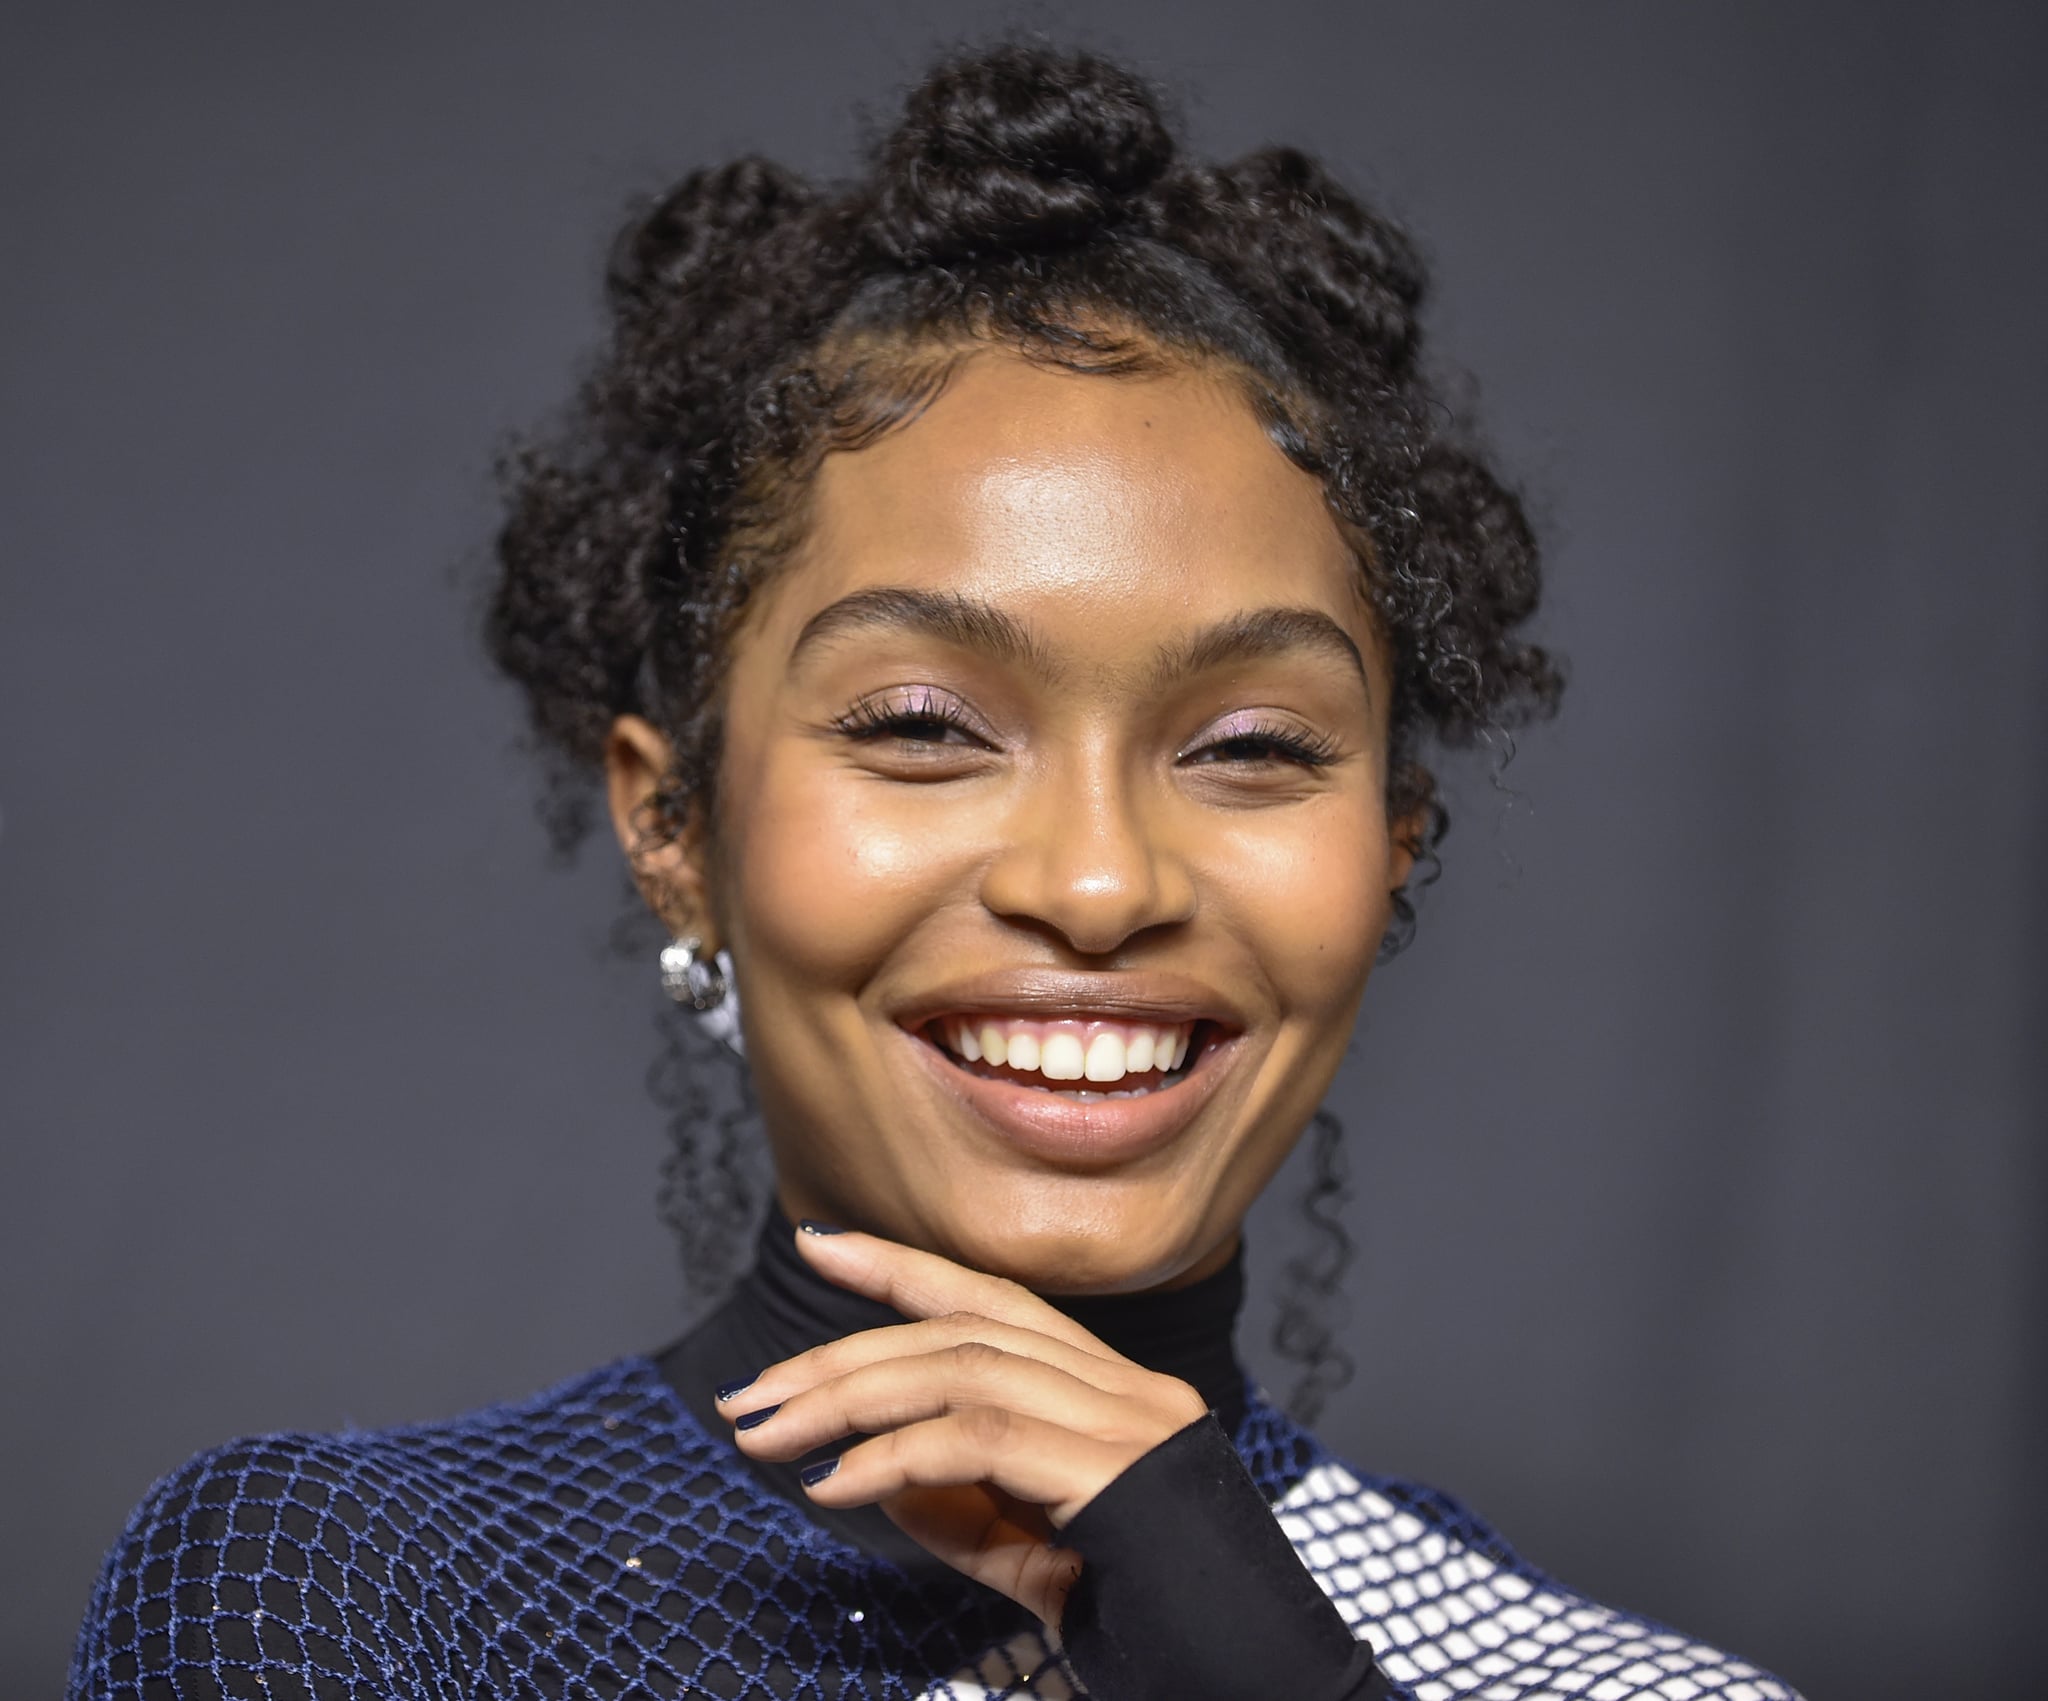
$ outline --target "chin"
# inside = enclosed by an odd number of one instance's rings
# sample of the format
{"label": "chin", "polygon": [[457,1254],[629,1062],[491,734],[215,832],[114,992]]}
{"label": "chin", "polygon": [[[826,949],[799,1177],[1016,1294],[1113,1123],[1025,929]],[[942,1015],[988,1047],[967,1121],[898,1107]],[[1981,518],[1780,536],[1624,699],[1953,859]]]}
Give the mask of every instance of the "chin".
{"label": "chin", "polygon": [[[1190,1212],[1154,1187],[1123,1185],[1092,1177],[1037,1184],[1021,1189],[977,1189],[982,1205],[972,1212],[950,1211],[940,1250],[959,1261],[1051,1296],[1133,1292],[1175,1284],[1214,1259],[1235,1238],[1226,1233],[1212,1246],[1204,1234],[1206,1212]],[[999,1201],[989,1209],[990,1193]]]}

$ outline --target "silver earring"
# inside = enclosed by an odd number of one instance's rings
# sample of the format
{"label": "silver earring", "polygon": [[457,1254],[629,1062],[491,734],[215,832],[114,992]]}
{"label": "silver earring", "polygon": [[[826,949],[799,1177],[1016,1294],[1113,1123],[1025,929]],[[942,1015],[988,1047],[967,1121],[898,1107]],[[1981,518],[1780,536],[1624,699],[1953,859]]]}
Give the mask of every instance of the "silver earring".
{"label": "silver earring", "polygon": [[694,1011],[709,1031],[735,1051],[742,1052],[737,992],[733,984],[732,960],[725,951],[707,955],[700,937],[680,936],[662,949],[659,959],[662,987],[670,998]]}
{"label": "silver earring", "polygon": [[704,955],[702,940],[695,936],[683,936],[675,939],[661,950],[659,962],[663,988],[669,997],[679,1003],[686,1003],[700,1014],[714,1009],[724,1001],[730,988],[716,958]]}

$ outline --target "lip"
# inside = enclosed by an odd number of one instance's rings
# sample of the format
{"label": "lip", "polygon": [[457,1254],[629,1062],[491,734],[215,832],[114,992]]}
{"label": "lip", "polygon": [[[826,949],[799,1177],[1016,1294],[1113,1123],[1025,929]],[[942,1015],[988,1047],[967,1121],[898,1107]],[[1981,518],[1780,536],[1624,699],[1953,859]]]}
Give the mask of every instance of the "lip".
{"label": "lip", "polygon": [[1208,1020],[1232,1040],[1248,1025],[1244,1012],[1219,989],[1187,975],[1146,971],[1091,973],[1044,968],[1027,968],[985,973],[952,981],[930,989],[888,1012],[900,1027],[914,1034],[936,1019],[958,1015],[989,1015],[1044,1019],[1074,1017],[1168,1024]]}
{"label": "lip", "polygon": [[[1134,1162],[1168,1146],[1187,1129],[1210,1100],[1239,1057],[1241,1034],[1217,1029],[1177,1083],[1132,1098],[1079,1100],[1069,1093],[1048,1091],[975,1075],[955,1065],[938,1045],[918,1032],[898,1030],[936,1086],[1012,1149],[1052,1166],[1067,1169],[1105,1169]],[[1142,1013],[1157,1019],[1181,1019],[1149,1007]],[[1090,1014],[1106,1014],[1098,1000],[1085,1007]],[[989,1004],[964,1004],[954,1008],[990,1010]]]}

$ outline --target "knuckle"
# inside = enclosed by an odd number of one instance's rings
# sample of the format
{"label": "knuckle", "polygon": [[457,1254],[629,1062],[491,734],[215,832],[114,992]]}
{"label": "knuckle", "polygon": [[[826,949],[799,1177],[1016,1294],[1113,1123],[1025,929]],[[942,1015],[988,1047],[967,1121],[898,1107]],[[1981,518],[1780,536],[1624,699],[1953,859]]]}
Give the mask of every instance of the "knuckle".
{"label": "knuckle", "polygon": [[1194,1422],[1207,1415],[1209,1407],[1201,1393],[1190,1384],[1178,1379],[1171,1379],[1167,1402],[1169,1413],[1181,1416],[1183,1425]]}
{"label": "knuckle", "polygon": [[1005,1408],[992,1406],[974,1407],[961,1414],[959,1419],[964,1435],[978,1447],[992,1449],[1004,1443],[1012,1433],[1015,1422],[1014,1415]]}
{"label": "knuckle", "polygon": [[1035,1295],[1021,1283],[1009,1278],[993,1278],[994,1293],[998,1298],[1012,1306],[1022,1303],[1039,1304]]}
{"label": "knuckle", "polygon": [[958,1342],[947,1351],[956,1373],[970,1379],[978,1380],[995,1372],[1008,1355],[1001,1349],[983,1340],[969,1339]]}
{"label": "knuckle", "polygon": [[820,1379],[836,1374],[840,1365],[847,1357],[842,1341],[832,1341],[808,1350],[789,1361],[790,1368]]}

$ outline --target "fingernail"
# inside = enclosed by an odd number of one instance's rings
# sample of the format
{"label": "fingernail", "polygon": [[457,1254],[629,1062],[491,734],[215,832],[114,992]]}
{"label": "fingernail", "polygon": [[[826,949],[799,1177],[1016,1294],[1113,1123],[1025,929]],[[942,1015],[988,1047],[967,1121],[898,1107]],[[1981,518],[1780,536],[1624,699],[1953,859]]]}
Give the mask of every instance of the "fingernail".
{"label": "fingernail", "polygon": [[818,1236],[831,1236],[845,1232],[842,1228],[813,1219],[806,1218],[801,1220],[798,1226],[803,1233]]}
{"label": "fingernail", "polygon": [[756,1427],[771,1418],[779,1409],[779,1403],[741,1416],[736,1421],[735,1427],[740,1430],[747,1430]]}
{"label": "fingernail", "polygon": [[727,1382],[717,1387],[715,1394],[716,1400],[721,1403],[727,1402],[752,1385],[758,1378],[758,1372],[743,1378]]}
{"label": "fingernail", "polygon": [[824,1481],[836,1471],[840,1461],[837,1457],[806,1468],[800,1474],[800,1481],[805,1488],[813,1487]]}

